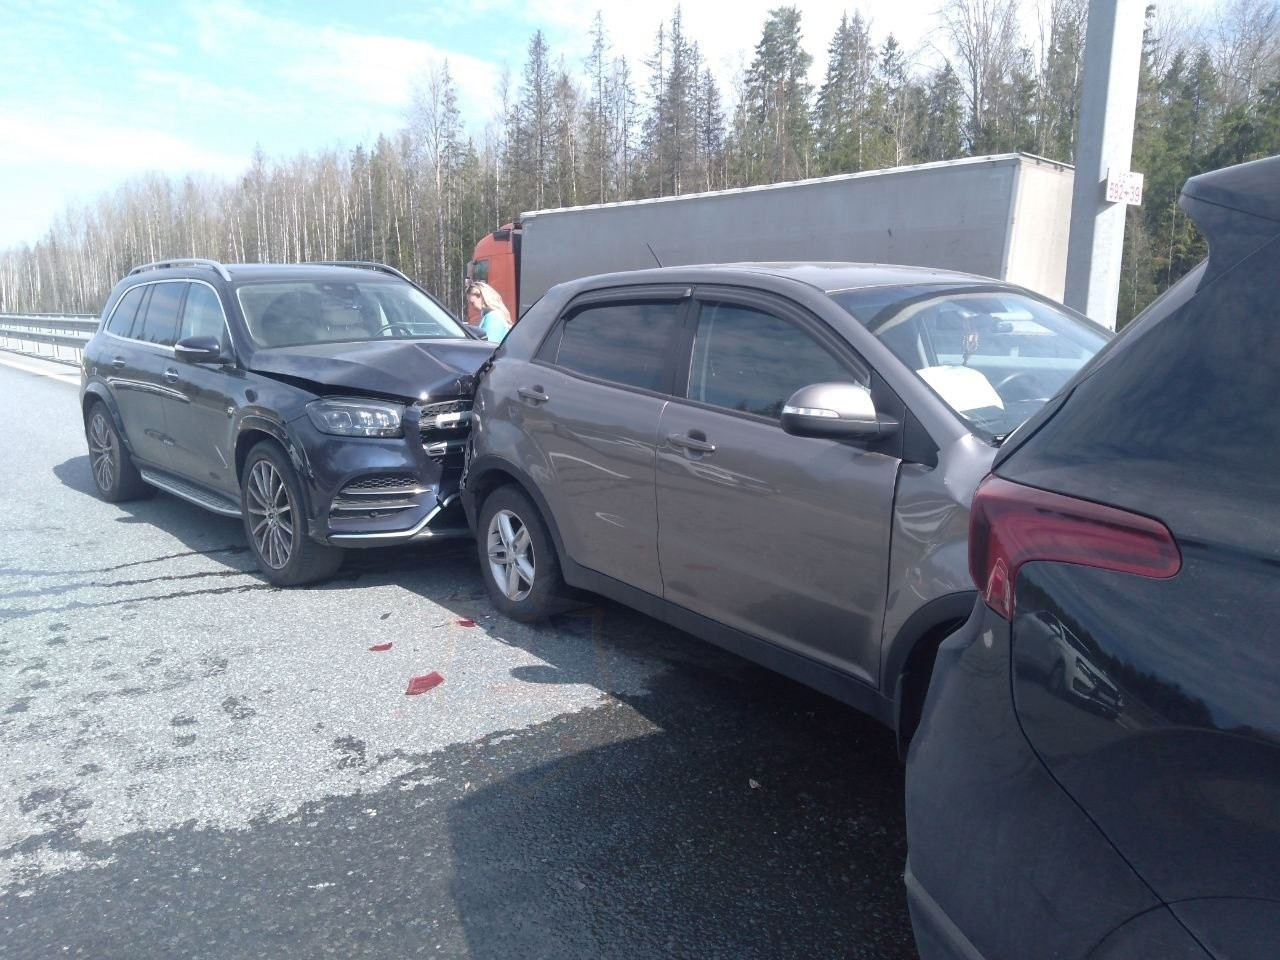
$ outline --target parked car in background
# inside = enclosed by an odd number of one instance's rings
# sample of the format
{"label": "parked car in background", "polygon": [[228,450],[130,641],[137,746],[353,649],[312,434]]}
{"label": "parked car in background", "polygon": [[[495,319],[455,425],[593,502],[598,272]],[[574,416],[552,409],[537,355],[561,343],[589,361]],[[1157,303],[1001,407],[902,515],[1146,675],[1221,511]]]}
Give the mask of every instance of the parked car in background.
{"label": "parked car in background", "polygon": [[98,331],[83,350],[81,402],[94,483],[102,498],[118,502],[163,490],[219,514],[242,517],[251,549],[264,575],[275,584],[294,585],[325,578],[337,570],[345,549],[468,533],[457,496],[475,372],[493,348],[467,332],[448,310],[397,270],[378,264],[223,265],[210,260],[173,260],[136,267],[110,293]]}
{"label": "parked car in background", "polygon": [[[1208,259],[1144,312],[1063,391],[1006,442],[974,500],[969,563],[981,597],[964,627],[943,643],[907,770],[908,890],[917,942],[923,960],[1038,957],[1143,960],[1271,960],[1280,945],[1280,480],[1280,421],[1275,402],[1280,362],[1280,156],[1197,176],[1186,183],[1180,203],[1210,243]],[[1065,650],[1054,634],[1061,631],[1085,664],[1068,683],[1045,669]]]}
{"label": "parked car in background", "polygon": [[973,608],[965,549],[970,498],[1003,438],[1049,399],[1107,340],[1108,331],[1022,288],[974,276],[919,268],[841,264],[742,264],[658,269],[588,278],[555,287],[527,312],[479,376],[463,494],[491,598],[504,614],[526,620],[562,609],[576,588],[612,597],[856,705],[897,729],[905,743],[914,726],[936,646]]}

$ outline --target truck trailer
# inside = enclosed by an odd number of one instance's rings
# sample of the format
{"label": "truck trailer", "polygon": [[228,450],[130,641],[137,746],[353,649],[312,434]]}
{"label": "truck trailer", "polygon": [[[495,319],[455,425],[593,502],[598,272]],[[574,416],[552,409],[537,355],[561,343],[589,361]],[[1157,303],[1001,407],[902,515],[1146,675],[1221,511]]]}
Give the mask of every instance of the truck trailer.
{"label": "truck trailer", "polygon": [[944,268],[1009,280],[1056,300],[1063,296],[1073,180],[1072,166],[1028,154],[1018,153],[970,158],[760,186],[531,212],[480,239],[467,269],[467,278],[486,281],[498,290],[514,319],[556,283],[589,275],[649,267],[727,262],[828,261],[876,262]]}

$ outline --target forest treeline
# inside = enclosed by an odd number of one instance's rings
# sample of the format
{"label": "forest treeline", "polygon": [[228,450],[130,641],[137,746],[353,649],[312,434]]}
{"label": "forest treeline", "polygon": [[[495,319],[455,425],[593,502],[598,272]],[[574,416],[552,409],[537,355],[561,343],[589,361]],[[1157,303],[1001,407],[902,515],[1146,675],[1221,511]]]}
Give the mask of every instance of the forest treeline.
{"label": "forest treeline", "polygon": [[[503,71],[494,91],[494,119],[480,132],[464,127],[448,62],[428,63],[413,86],[405,126],[347,151],[331,150],[272,159],[259,150],[242,176],[231,180],[146,174],[60,216],[39,242],[0,253],[0,312],[97,312],[114,282],[136,264],[177,256],[203,256],[229,262],[373,259],[397,266],[458,309],[464,269],[477,238],[523,211],[712,190],[1017,150],[1073,162],[1088,0],[1039,0],[1036,36],[1023,35],[1022,0],[942,0],[928,56],[906,51],[893,36],[874,36],[868,17],[853,6],[826,43],[821,82],[814,84],[798,6],[771,9],[745,68],[724,88],[676,8],[653,39],[651,55],[639,66],[614,52],[602,13],[591,24],[589,56],[570,64],[536,31],[518,74]],[[1132,168],[1146,174],[1144,201],[1128,213],[1119,322],[1123,323],[1203,257],[1204,243],[1175,202],[1188,175],[1280,152],[1280,0],[1224,0],[1205,23],[1180,22],[1173,4],[1148,7]]]}

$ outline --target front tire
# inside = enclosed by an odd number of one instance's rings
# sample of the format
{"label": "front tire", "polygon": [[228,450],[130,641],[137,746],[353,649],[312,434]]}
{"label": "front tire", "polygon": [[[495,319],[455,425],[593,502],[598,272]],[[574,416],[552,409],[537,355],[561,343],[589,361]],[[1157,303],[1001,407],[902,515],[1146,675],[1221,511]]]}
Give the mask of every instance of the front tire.
{"label": "front tire", "polygon": [[492,493],[483,503],[477,526],[477,544],[482,573],[493,604],[503,614],[513,619],[526,622],[538,620],[567,609],[572,605],[561,571],[554,544],[545,523],[536,508],[524,493],[512,486],[505,486]]}
{"label": "front tire", "polygon": [[86,423],[86,437],[88,445],[91,470],[96,490],[101,498],[109,502],[121,502],[149,496],[154,489],[144,482],[124,447],[122,439],[105,404],[98,400],[92,404]]}
{"label": "front tire", "polygon": [[270,582],[280,586],[294,586],[326,579],[332,576],[341,564],[345,551],[315,541],[307,535],[301,488],[296,472],[279,446],[271,441],[262,441],[252,448],[246,459],[241,480],[241,508],[247,539],[261,571]]}

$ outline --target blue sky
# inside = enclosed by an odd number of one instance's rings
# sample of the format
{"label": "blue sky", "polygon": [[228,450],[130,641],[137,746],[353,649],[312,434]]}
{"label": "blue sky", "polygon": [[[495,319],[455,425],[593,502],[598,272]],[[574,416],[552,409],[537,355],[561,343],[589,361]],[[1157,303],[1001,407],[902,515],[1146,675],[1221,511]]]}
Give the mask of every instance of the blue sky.
{"label": "blue sky", "polygon": [[[220,0],[161,2],[114,0],[0,0],[0,249],[38,240],[69,204],[87,203],[131,177],[152,171],[231,177],[244,170],[256,145],[273,159],[329,147],[349,148],[403,127],[411,87],[430,65],[449,61],[469,127],[478,137],[495,116],[495,88],[505,63],[517,80],[533,30],[545,31],[553,54],[578,71],[589,44],[588,29],[600,9],[616,54],[626,55],[637,73],[651,50],[660,21],[669,20],[675,4],[497,0],[454,2],[298,0]],[[772,0],[684,0],[684,27],[727,86],[752,52]],[[871,19],[877,43],[891,31],[921,58],[931,57],[940,0],[865,0],[856,6]],[[855,8],[853,2],[815,0],[800,3],[807,46],[819,69],[841,13]],[[1033,30],[1035,0],[1025,0],[1028,30]],[[1205,0],[1170,0],[1193,7]]]}

